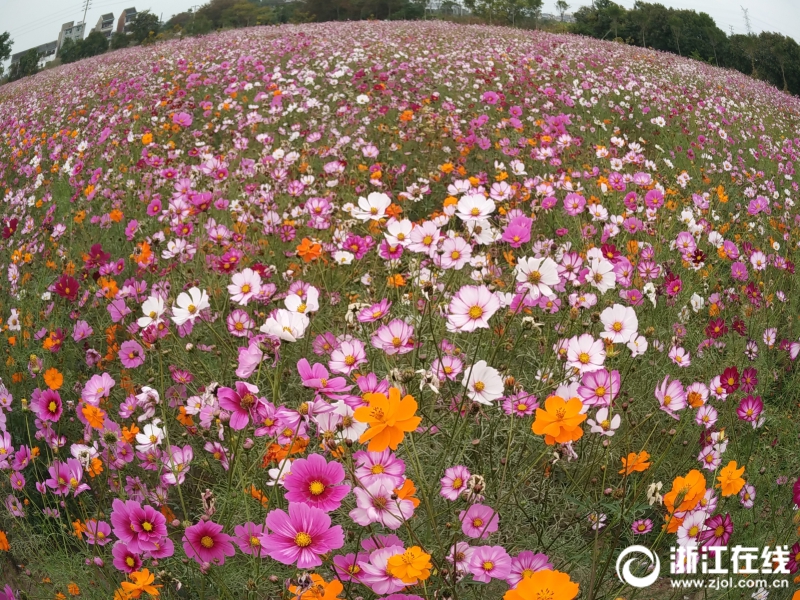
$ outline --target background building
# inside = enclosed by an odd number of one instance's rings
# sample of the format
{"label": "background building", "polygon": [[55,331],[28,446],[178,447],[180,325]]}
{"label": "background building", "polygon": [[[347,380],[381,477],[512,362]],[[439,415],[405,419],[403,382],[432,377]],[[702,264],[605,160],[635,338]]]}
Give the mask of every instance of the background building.
{"label": "background building", "polygon": [[[55,58],[58,45],[58,41],[54,41],[35,47],[39,55],[39,62],[38,64],[39,68],[43,68],[45,64],[51,61]],[[26,49],[26,50],[16,53],[11,56],[11,63],[12,65],[18,62],[31,49]]]}
{"label": "background building", "polygon": [[116,33],[130,33],[130,28],[136,16],[137,12],[135,8],[128,8],[123,10],[118,20],[117,24]]}
{"label": "background building", "polygon": [[114,17],[113,13],[109,13],[103,15],[99,18],[97,23],[93,30],[102,33],[107,39],[111,38],[114,28]]}
{"label": "background building", "polygon": [[72,20],[70,22],[63,24],[57,40],[57,49],[60,49],[66,39],[72,39],[77,42],[82,40],[84,38],[85,28],[85,23],[81,22],[75,24]]}

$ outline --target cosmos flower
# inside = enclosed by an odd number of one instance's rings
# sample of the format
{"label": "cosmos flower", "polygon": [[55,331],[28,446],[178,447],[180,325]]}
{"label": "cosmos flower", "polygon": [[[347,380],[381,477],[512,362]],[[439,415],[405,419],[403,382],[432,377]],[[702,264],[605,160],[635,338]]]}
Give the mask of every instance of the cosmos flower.
{"label": "cosmos flower", "polygon": [[289,502],[301,502],[329,513],[340,507],[342,499],[350,492],[350,486],[343,482],[345,478],[344,468],[337,461],[328,462],[320,454],[311,454],[305,459],[297,459],[292,463],[291,472],[284,480],[284,486],[287,490],[285,496]]}
{"label": "cosmos flower", "polygon": [[231,537],[223,532],[223,526],[211,521],[201,521],[196,524],[186,528],[182,539],[183,547],[187,557],[194,559],[198,564],[211,563],[220,565],[224,564],[226,557],[234,556],[235,552]]}
{"label": "cosmos flower", "polygon": [[193,323],[202,311],[210,307],[208,295],[205,291],[193,286],[186,292],[180,293],[172,307],[172,321],[179,326],[183,325],[188,322]]}
{"label": "cosmos flower", "polygon": [[293,565],[300,569],[307,569],[323,564],[320,555],[341,548],[344,543],[344,535],[341,525],[331,526],[331,519],[324,511],[303,503],[290,503],[288,513],[280,509],[271,510],[266,516],[266,525],[269,531],[261,536],[261,542],[266,554],[282,564]]}

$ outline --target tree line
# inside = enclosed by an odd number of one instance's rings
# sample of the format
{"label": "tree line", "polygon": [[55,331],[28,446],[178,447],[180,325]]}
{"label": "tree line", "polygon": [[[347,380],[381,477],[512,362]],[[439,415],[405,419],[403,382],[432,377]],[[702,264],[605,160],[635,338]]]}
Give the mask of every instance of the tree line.
{"label": "tree line", "polygon": [[[467,9],[470,20],[524,27],[553,29],[670,52],[719,66],[735,69],[793,94],[800,95],[800,45],[791,38],[775,32],[726,34],[706,12],[669,8],[661,4],[637,0],[633,8],[627,9],[611,0],[594,0],[592,5],[579,8],[574,14],[572,23],[548,23],[541,20],[542,0],[443,0],[433,10],[429,0],[211,0],[196,10],[177,13],[164,24],[150,11],[139,12],[131,25],[129,34],[113,34],[110,42],[98,32],[92,32],[82,41],[67,40],[59,51],[59,60],[66,63],[134,44],[147,44],[177,36],[206,34],[219,29],[297,22],[375,19],[459,18]],[[38,56],[33,49],[11,68],[7,79],[12,80],[38,72]],[[0,34],[0,63],[10,56],[11,41],[9,34]],[[570,7],[566,0],[557,0],[556,7],[562,19]]]}

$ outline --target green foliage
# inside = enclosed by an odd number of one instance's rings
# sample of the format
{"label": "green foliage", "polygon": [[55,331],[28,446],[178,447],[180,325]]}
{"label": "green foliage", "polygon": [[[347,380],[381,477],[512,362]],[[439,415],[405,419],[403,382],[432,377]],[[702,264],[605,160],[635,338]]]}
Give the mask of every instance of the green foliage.
{"label": "green foliage", "polygon": [[109,46],[108,41],[102,33],[93,30],[86,39],[77,41],[70,38],[66,39],[59,51],[58,56],[61,60],[62,64],[68,64],[82,59],[101,54],[107,51]]}
{"label": "green foliage", "polygon": [[[708,13],[668,8],[661,4],[637,1],[630,10],[610,0],[596,0],[593,6],[584,6],[575,12],[575,22],[571,28],[572,32],[602,39],[622,38],[632,44],[686,56],[718,66],[732,68],[757,78],[765,80],[779,88],[796,95],[800,95],[800,46],[792,39],[777,33],[763,32],[758,35],[726,35]],[[502,0],[474,0],[485,3],[493,1],[497,3]]]}
{"label": "green foliage", "polygon": [[33,75],[39,72],[38,62],[39,60],[39,52],[35,49],[31,49],[26,54],[21,57],[20,61],[14,64],[10,67],[8,81],[14,81],[30,75]]}
{"label": "green foliage", "polygon": [[116,50],[128,47],[130,40],[126,34],[114,32],[112,35],[110,43],[110,50]]}
{"label": "green foliage", "polygon": [[131,35],[135,41],[141,43],[150,36],[151,32],[155,35],[159,32],[160,26],[158,16],[147,10],[137,13],[135,18],[131,26]]}
{"label": "green foliage", "polygon": [[477,15],[485,18],[491,23],[500,22],[515,25],[521,20],[526,19],[537,19],[541,11],[543,0],[465,0],[465,6]]}
{"label": "green foliage", "polygon": [[12,42],[10,39],[10,32],[5,32],[0,35],[0,76],[2,76],[4,71],[3,62],[8,59],[11,54],[11,50]]}

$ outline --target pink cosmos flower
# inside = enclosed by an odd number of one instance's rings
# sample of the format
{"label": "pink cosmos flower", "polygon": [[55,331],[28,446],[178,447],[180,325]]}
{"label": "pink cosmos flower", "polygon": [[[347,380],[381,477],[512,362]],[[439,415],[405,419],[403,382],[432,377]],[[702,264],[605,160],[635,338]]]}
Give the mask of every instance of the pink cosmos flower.
{"label": "pink cosmos flower", "polygon": [[374,550],[370,555],[368,561],[360,562],[361,571],[359,581],[370,588],[377,594],[385,594],[399,591],[405,588],[406,584],[401,580],[390,574],[387,569],[388,565],[388,560],[392,557],[405,551],[403,545],[394,545]]}
{"label": "pink cosmos flower", "polygon": [[328,365],[332,372],[343,374],[348,376],[361,365],[367,362],[366,351],[363,343],[359,340],[348,340],[341,342],[337,348],[332,351]]}
{"label": "pink cosmos flower", "polygon": [[372,345],[377,348],[382,350],[388,355],[401,354],[405,354],[412,351],[415,347],[413,326],[400,319],[395,319],[379,328],[371,338]]}
{"label": "pink cosmos flower", "polygon": [[111,532],[111,528],[108,523],[102,521],[98,521],[94,519],[90,519],[86,521],[86,529],[85,533],[86,537],[86,542],[89,544],[95,544],[101,546],[108,544],[111,540],[110,536]]}
{"label": "pink cosmos flower", "polygon": [[621,384],[620,373],[616,370],[609,372],[605,369],[601,369],[597,371],[584,373],[577,391],[585,406],[610,406],[611,402],[615,399],[620,390]]}
{"label": "pink cosmos flower", "polygon": [[511,558],[502,546],[479,546],[474,548],[469,564],[469,569],[472,574],[475,581],[487,583],[494,579],[506,579],[509,575],[511,571]]}
{"label": "pink cosmos flower", "polygon": [[439,480],[442,487],[440,491],[440,495],[445,498],[452,501],[457,500],[459,496],[466,488],[467,482],[471,476],[469,469],[462,465],[456,465],[445,470],[444,476]]}
{"label": "pink cosmos flower", "polygon": [[193,450],[191,446],[187,445],[182,448],[172,445],[168,453],[165,450],[162,460],[164,468],[161,479],[165,485],[172,485],[183,484],[186,476],[189,470],[189,464],[193,457]]}
{"label": "pink cosmos flower", "polygon": [[497,531],[499,523],[499,515],[490,507],[480,504],[472,504],[467,510],[459,512],[459,517],[464,535],[471,538],[480,539],[487,539],[491,533]]}
{"label": "pink cosmos flower", "polygon": [[52,489],[56,495],[67,495],[72,490],[74,497],[83,491],[90,489],[90,486],[81,482],[83,474],[83,469],[80,461],[74,458],[69,458],[66,463],[56,460],[49,468],[50,479],[45,480],[45,484]]}
{"label": "pink cosmos flower", "polygon": [[378,321],[388,314],[392,304],[392,302],[384,298],[380,302],[364,308],[360,310],[357,316],[357,320],[362,323],[373,322]]}
{"label": "pink cosmos flower", "polygon": [[674,412],[687,407],[687,398],[683,386],[679,380],[670,380],[669,376],[666,375],[660,386],[655,389],[655,397],[660,403],[660,408],[678,421],[680,419]]}
{"label": "pink cosmos flower", "polygon": [[365,527],[372,523],[380,523],[385,527],[392,530],[398,529],[404,522],[412,517],[414,512],[414,504],[409,500],[397,498],[393,488],[379,482],[368,485],[366,489],[358,487],[353,490],[356,500],[356,508],[350,511],[349,515],[356,523]]}
{"label": "pink cosmos flower", "polygon": [[335,399],[340,399],[341,394],[350,390],[353,387],[346,385],[347,381],[344,377],[338,377],[330,378],[328,370],[324,365],[317,363],[311,366],[307,359],[303,358],[298,361],[297,366],[298,372],[301,378],[303,386],[310,388]]}
{"label": "pink cosmos flower", "polygon": [[226,556],[233,556],[236,552],[231,542],[233,538],[223,532],[223,526],[211,521],[202,521],[186,529],[183,538],[183,546],[187,557],[192,558],[199,564],[209,563],[224,564]]}
{"label": "pink cosmos flower", "polygon": [[81,396],[83,400],[89,404],[96,406],[100,403],[101,399],[109,396],[111,388],[115,386],[115,381],[107,372],[102,374],[93,376],[85,385]]}
{"label": "pink cosmos flower", "polygon": [[261,537],[265,532],[265,526],[250,522],[241,525],[237,525],[234,529],[235,536],[234,540],[241,551],[245,554],[250,555],[254,555],[260,558],[267,555],[261,544]]}
{"label": "pink cosmos flower", "polygon": [[236,273],[232,276],[232,283],[227,286],[232,301],[244,306],[248,304],[251,299],[259,294],[261,289],[261,277],[259,273],[250,268],[245,268],[242,272]]}
{"label": "pink cosmos flower", "polygon": [[246,347],[239,347],[238,352],[238,367],[235,373],[237,377],[248,379],[256,370],[263,359],[263,352],[257,343],[252,342]]}
{"label": "pink cosmos flower", "polygon": [[174,123],[183,127],[188,127],[192,125],[193,119],[191,115],[185,112],[181,111],[173,115],[173,123]]}
{"label": "pink cosmos flower", "polygon": [[32,395],[30,407],[39,419],[46,421],[57,422],[61,417],[63,410],[63,405],[58,391],[48,389],[41,392],[36,389]]}
{"label": "pink cosmos flower", "polygon": [[462,287],[452,298],[448,310],[447,327],[449,331],[471,332],[479,328],[489,328],[489,320],[500,307],[500,301],[495,293],[491,292],[485,285],[477,286],[467,286]]}
{"label": "pink cosmos flower", "polygon": [[345,472],[340,463],[335,461],[327,462],[324,457],[318,454],[310,454],[307,459],[297,459],[292,463],[291,472],[284,480],[284,486],[287,490],[285,497],[290,502],[300,502],[327,512],[338,509],[342,500],[350,492],[350,485],[341,483],[345,480]]}
{"label": "pink cosmos flower", "polygon": [[360,484],[370,486],[375,483],[382,483],[389,488],[398,488],[404,483],[405,464],[403,460],[397,457],[395,453],[388,449],[380,452],[371,452],[362,450],[355,453],[353,457],[356,466],[355,475]]}
{"label": "pink cosmos flower", "polygon": [[431,365],[431,371],[440,382],[446,379],[452,381],[456,381],[457,377],[463,370],[463,361],[460,357],[446,355],[434,360]]}
{"label": "pink cosmos flower", "polygon": [[763,410],[763,402],[760,396],[756,396],[748,395],[740,401],[740,403],[737,409],[737,416],[742,420],[753,423],[757,422],[760,415]]}
{"label": "pink cosmos flower", "polygon": [[540,553],[535,553],[526,550],[521,552],[511,560],[510,574],[505,578],[509,586],[514,587],[524,578],[529,577],[534,573],[541,570],[552,570],[554,567],[546,554]]}
{"label": "pink cosmos flower", "polygon": [[260,539],[267,555],[278,562],[289,565],[296,564],[298,569],[312,568],[323,564],[320,555],[341,548],[344,544],[344,535],[341,525],[331,526],[331,518],[323,510],[301,503],[290,503],[288,514],[282,510],[276,509],[269,512],[266,518],[266,524],[271,533],[264,533]]}
{"label": "pink cosmos flower", "polygon": [[231,412],[231,416],[229,422],[230,427],[235,430],[242,430],[250,423],[251,416],[255,422],[255,414],[259,403],[263,403],[262,399],[256,396],[259,390],[257,386],[244,382],[235,382],[235,389],[224,387],[220,387],[217,392],[220,407]]}
{"label": "pink cosmos flower", "polygon": [[434,254],[434,261],[437,266],[444,270],[450,269],[459,270],[465,266],[471,257],[472,251],[471,244],[462,238],[452,238],[448,237],[441,243],[440,253]]}
{"label": "pink cosmos flower", "polygon": [[518,248],[523,244],[529,242],[531,238],[531,233],[532,219],[524,215],[518,216],[512,219],[505,228],[501,237],[502,241],[507,243],[513,248]]}
{"label": "pink cosmos flower", "polygon": [[575,336],[570,339],[567,345],[567,365],[576,369],[580,374],[596,371],[602,369],[606,356],[603,341],[600,339],[595,340],[591,334],[585,333],[579,336]]}
{"label": "pink cosmos flower", "polygon": [[136,368],[142,365],[145,361],[145,355],[144,350],[140,344],[134,340],[127,340],[121,344],[119,352],[119,358],[124,368],[129,369]]}

